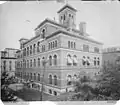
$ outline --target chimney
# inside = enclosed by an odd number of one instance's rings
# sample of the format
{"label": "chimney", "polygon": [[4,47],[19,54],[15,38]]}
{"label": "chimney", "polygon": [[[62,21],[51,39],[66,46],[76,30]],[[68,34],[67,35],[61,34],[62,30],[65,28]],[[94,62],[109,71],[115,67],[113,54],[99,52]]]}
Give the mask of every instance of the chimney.
{"label": "chimney", "polygon": [[80,22],[79,27],[80,34],[84,35],[86,32],[86,22]]}

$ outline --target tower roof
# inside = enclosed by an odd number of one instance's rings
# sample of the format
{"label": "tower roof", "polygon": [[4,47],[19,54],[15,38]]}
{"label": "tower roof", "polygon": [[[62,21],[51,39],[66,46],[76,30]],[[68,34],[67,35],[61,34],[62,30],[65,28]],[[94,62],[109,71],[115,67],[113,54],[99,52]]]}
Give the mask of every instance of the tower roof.
{"label": "tower roof", "polygon": [[76,12],[77,12],[77,10],[68,4],[64,5],[57,13],[59,13],[66,8],[68,8]]}

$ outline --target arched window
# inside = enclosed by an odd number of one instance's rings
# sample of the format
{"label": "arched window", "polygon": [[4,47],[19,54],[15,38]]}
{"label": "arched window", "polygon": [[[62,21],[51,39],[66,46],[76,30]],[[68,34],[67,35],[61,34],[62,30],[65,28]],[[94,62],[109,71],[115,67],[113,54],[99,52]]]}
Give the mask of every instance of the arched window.
{"label": "arched window", "polygon": [[54,55],[54,65],[57,65],[57,55]]}
{"label": "arched window", "polygon": [[64,15],[64,21],[65,19],[65,13]]}
{"label": "arched window", "polygon": [[35,54],[36,44],[34,44],[33,47],[33,54]]}
{"label": "arched window", "polygon": [[54,41],[52,42],[53,44],[53,49],[55,45],[54,46]]}
{"label": "arched window", "polygon": [[71,85],[72,83],[71,78],[72,80],[72,76],[70,75],[68,75],[67,78],[67,85]]}
{"label": "arched window", "polygon": [[32,60],[30,60],[30,67],[32,67]]}
{"label": "arched window", "polygon": [[57,85],[57,76],[55,74],[54,79],[54,85]]}
{"label": "arched window", "polygon": [[73,42],[71,42],[71,48],[73,48]]}
{"label": "arched window", "polygon": [[40,45],[40,42],[38,42],[37,45],[37,52],[40,52],[40,47],[39,49]]}
{"label": "arched window", "polygon": [[63,19],[61,15],[61,21]]}
{"label": "arched window", "polygon": [[51,47],[49,42],[49,44],[48,49],[52,48]]}
{"label": "arched window", "polygon": [[32,44],[30,47],[30,56],[32,53]]}
{"label": "arched window", "polygon": [[26,47],[24,50],[24,56],[26,56]]}
{"label": "arched window", "polygon": [[38,74],[38,81],[40,81],[40,74]]}
{"label": "arched window", "polygon": [[96,66],[96,57],[94,57],[94,66]]}
{"label": "arched window", "polygon": [[74,48],[76,48],[76,43],[74,41]]}
{"label": "arched window", "polygon": [[97,66],[98,65],[100,65],[100,60],[98,56]]}
{"label": "arched window", "polygon": [[43,57],[42,60],[42,66],[44,66],[45,57]]}
{"label": "arched window", "polygon": [[70,48],[70,41],[68,41],[68,48]]}
{"label": "arched window", "polygon": [[49,75],[49,84],[52,84],[52,75]]}
{"label": "arched window", "polygon": [[36,59],[34,59],[34,67],[36,67]]}
{"label": "arched window", "polygon": [[78,79],[77,78],[77,75],[75,73],[74,75],[74,80]]}
{"label": "arched window", "polygon": [[49,65],[52,65],[52,56],[49,56]]}
{"label": "arched window", "polygon": [[36,80],[36,74],[34,72],[34,80]]}
{"label": "arched window", "polygon": [[86,61],[86,60],[85,56],[83,56],[82,63],[85,67]]}
{"label": "arched window", "polygon": [[87,57],[87,64],[89,67],[90,63],[90,57]]}
{"label": "arched window", "polygon": [[45,36],[45,29],[43,29],[42,32],[42,37],[44,40]]}
{"label": "arched window", "polygon": [[40,67],[40,58],[38,58],[38,67]]}
{"label": "arched window", "polygon": [[29,60],[27,60],[27,68],[29,68]]}
{"label": "arched window", "polygon": [[50,46],[51,44],[51,50],[53,48],[52,43],[51,41]]}
{"label": "arched window", "polygon": [[49,93],[52,94],[52,91],[53,90],[49,89]]}
{"label": "arched window", "polygon": [[29,54],[29,47],[27,47],[27,57]]}
{"label": "arched window", "polygon": [[55,42],[55,47],[57,47],[57,39]]}
{"label": "arched window", "polygon": [[69,14],[69,17],[71,17],[71,14]]}
{"label": "arched window", "polygon": [[55,90],[54,93],[55,97],[57,94],[57,92]]}
{"label": "arched window", "polygon": [[42,52],[46,51],[45,50],[45,45],[42,45]]}
{"label": "arched window", "polygon": [[72,65],[73,61],[72,62],[71,56],[72,55],[68,54],[67,59],[67,65]]}
{"label": "arched window", "polygon": [[77,56],[75,54],[73,57],[73,65],[76,66],[77,66],[78,62],[77,60]]}

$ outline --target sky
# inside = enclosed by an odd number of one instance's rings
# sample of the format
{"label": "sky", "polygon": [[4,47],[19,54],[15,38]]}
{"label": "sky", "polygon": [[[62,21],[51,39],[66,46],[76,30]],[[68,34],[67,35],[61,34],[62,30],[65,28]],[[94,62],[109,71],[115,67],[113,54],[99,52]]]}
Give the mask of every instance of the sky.
{"label": "sky", "polygon": [[[34,30],[45,18],[49,18],[53,20],[55,16],[55,21],[59,22],[58,21],[58,16],[57,11],[65,5],[64,3],[58,3],[54,1],[44,1],[18,2],[10,2],[10,1],[3,4],[0,4],[0,51],[5,49],[6,48],[14,48],[18,49],[20,48],[19,39],[21,38],[25,38],[29,39],[34,36],[35,36],[34,31]],[[76,9],[77,9],[76,18],[76,24],[78,29],[78,27],[80,22],[84,21],[85,23],[86,21],[86,31],[90,36],[88,37],[95,39],[95,40],[104,43],[103,48],[116,46],[120,46],[120,3],[116,2],[83,2],[76,0],[68,0],[68,4],[69,4]]]}

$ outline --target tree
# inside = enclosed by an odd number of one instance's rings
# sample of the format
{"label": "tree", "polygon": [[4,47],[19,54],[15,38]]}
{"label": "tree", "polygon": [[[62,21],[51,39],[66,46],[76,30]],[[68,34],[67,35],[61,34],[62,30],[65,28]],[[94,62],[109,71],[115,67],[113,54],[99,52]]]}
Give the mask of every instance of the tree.
{"label": "tree", "polygon": [[112,65],[109,67],[105,70],[104,69],[101,75],[101,77],[98,81],[97,80],[98,84],[96,88],[100,89],[99,90],[98,92],[100,93],[98,94],[105,95],[103,96],[108,97],[108,100],[111,96],[111,99],[116,100],[120,99],[120,66],[119,65],[113,66]]}
{"label": "tree", "polygon": [[3,72],[1,76],[1,100],[4,101],[15,101],[18,99],[14,97],[16,96],[13,95],[15,95],[8,87],[11,83],[11,81],[15,78],[8,76],[10,75],[6,72]]}
{"label": "tree", "polygon": [[[77,93],[79,93],[73,96],[72,97],[73,100],[80,100],[84,101],[88,100],[86,101],[93,100],[119,100],[120,98],[120,65],[111,65],[113,64],[109,65],[109,67],[103,67],[103,68],[100,75],[98,76],[97,77],[96,83],[97,83],[94,88],[91,84],[94,84],[91,82],[88,83],[86,80],[87,77],[84,78],[84,75],[83,78],[76,82],[75,85],[76,87],[75,92]],[[87,80],[89,80],[88,78]]]}

